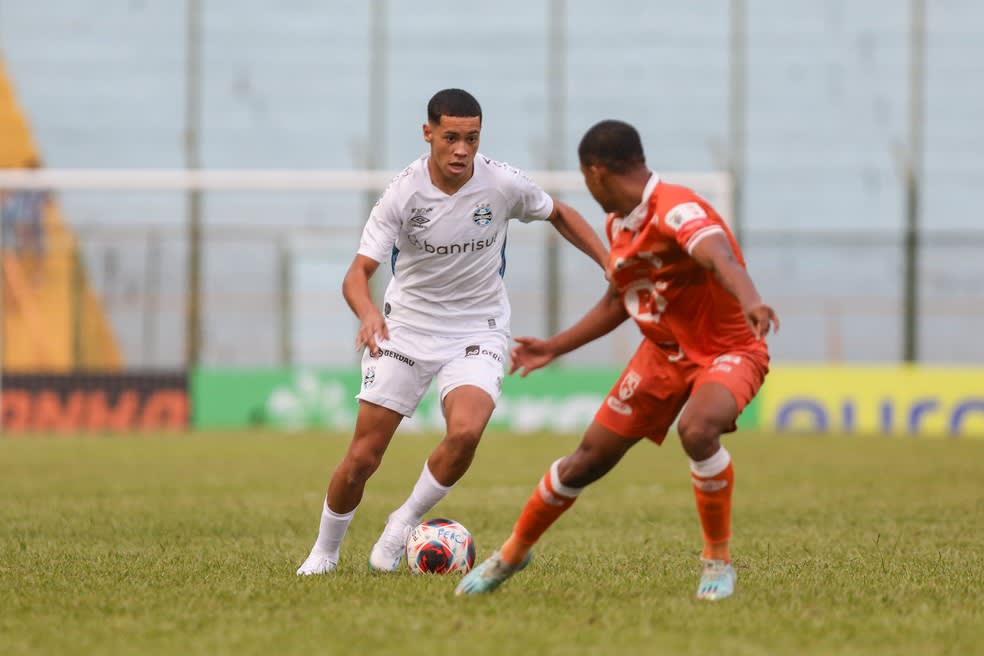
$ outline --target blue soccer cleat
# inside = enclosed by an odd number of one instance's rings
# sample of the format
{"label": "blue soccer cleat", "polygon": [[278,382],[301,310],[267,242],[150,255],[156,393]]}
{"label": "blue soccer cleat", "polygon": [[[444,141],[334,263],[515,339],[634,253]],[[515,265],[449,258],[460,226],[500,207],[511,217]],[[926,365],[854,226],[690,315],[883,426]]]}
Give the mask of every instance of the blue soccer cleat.
{"label": "blue soccer cleat", "polygon": [[731,563],[721,560],[710,560],[702,559],[702,573],[696,596],[700,600],[716,601],[729,597],[734,593],[736,581],[736,573]]}
{"label": "blue soccer cleat", "polygon": [[474,568],[464,577],[455,590],[456,595],[469,595],[489,593],[493,591],[514,574],[525,568],[532,558],[532,552],[528,553],[520,564],[513,566],[502,560],[500,553],[496,551],[490,557]]}

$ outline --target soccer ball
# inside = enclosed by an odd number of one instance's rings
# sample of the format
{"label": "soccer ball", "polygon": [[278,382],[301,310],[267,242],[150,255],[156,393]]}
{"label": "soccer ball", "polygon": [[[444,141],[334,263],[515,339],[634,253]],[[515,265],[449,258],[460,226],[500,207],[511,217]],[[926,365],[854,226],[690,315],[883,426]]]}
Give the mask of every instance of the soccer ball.
{"label": "soccer ball", "polygon": [[455,572],[466,573],[471,569],[475,559],[475,547],[473,538],[466,528],[456,521],[441,518],[425,521],[417,526],[410,532],[406,546],[407,563],[411,571],[416,574],[428,573],[443,574]]}

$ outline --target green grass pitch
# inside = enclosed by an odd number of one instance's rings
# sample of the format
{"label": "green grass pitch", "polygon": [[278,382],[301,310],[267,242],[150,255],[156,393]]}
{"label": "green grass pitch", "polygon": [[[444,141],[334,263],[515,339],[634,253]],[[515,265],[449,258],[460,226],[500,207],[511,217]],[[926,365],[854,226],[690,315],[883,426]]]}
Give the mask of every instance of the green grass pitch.
{"label": "green grass pitch", "polygon": [[[737,435],[726,439],[737,466],[734,555],[739,577],[736,597],[714,604],[694,600],[700,535],[684,456],[673,438],[663,448],[641,443],[610,476],[591,488],[542,540],[531,567],[488,598],[454,598],[455,577],[369,574],[365,560],[388,512],[405,498],[437,436],[398,435],[373,481],[344,543],[340,568],[330,576],[300,579],[293,574],[314,539],[324,486],[348,443],[347,435],[246,433],[157,436],[0,439],[0,653],[334,654],[733,654],[972,654],[984,648],[984,441]],[[481,559],[505,538],[522,504],[549,463],[575,446],[577,437],[489,435],[485,438],[471,472],[431,515],[458,519],[473,532]]]}

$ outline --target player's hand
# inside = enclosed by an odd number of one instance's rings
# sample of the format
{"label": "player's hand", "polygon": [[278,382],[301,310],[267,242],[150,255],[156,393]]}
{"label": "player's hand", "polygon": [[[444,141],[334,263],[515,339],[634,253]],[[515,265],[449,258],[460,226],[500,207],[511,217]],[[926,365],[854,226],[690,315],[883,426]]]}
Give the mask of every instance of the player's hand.
{"label": "player's hand", "polygon": [[518,370],[523,369],[519,377],[525,377],[530,373],[549,364],[555,357],[547,341],[530,337],[518,337],[514,339],[518,345],[511,350],[511,363],[509,373],[510,375]]}
{"label": "player's hand", "polygon": [[376,356],[379,352],[379,348],[378,341],[389,339],[388,329],[384,319],[377,309],[373,308],[361,321],[355,344],[355,350],[358,351],[364,347],[368,347],[371,355]]}
{"label": "player's hand", "polygon": [[774,328],[774,332],[779,332],[779,319],[775,312],[770,306],[764,304],[760,304],[745,310],[745,317],[748,324],[755,337],[760,340],[766,337],[770,333],[770,328]]}

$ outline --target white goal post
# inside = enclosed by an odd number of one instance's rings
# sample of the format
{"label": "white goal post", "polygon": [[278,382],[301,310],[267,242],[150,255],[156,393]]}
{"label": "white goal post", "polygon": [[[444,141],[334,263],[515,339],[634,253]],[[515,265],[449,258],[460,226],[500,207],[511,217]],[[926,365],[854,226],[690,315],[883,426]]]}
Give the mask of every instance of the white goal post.
{"label": "white goal post", "polygon": [[[0,169],[0,190],[35,189],[85,191],[263,191],[271,192],[326,191],[369,192],[383,190],[397,173],[392,171],[368,170],[303,170],[275,169],[271,170],[185,169]],[[669,172],[663,176],[666,180],[692,188],[707,199],[729,221],[734,215],[734,184],[732,176],[727,172],[713,171],[709,172]],[[530,170],[528,175],[546,190],[553,193],[585,192],[583,179],[579,171]]]}

